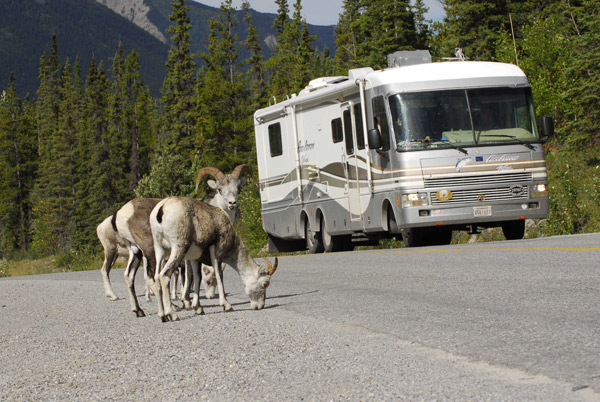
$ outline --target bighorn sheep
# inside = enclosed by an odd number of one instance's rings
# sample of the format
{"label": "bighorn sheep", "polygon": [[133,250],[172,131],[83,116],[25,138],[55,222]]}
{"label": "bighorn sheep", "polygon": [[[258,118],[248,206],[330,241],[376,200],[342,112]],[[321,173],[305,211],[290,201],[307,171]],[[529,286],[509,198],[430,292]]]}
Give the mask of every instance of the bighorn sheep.
{"label": "bighorn sheep", "polygon": [[[158,314],[162,321],[177,320],[177,315],[172,312],[169,291],[169,284],[172,272],[184,258],[188,260],[198,260],[208,253],[214,267],[219,267],[222,262],[231,266],[240,276],[245,286],[245,291],[250,300],[252,309],[259,310],[264,307],[267,288],[278,264],[277,257],[274,264],[258,265],[248,253],[243,243],[234,230],[232,222],[222,210],[206,203],[192,198],[178,197],[170,197],[159,202],[150,214],[150,220],[158,269],[155,274],[155,290],[158,301]],[[232,310],[232,306],[226,299],[223,288],[220,269],[215,269],[219,294],[219,302],[226,312]],[[197,314],[203,314],[203,309],[199,304]],[[164,259],[168,254],[168,259],[165,264]]]}
{"label": "bighorn sheep", "polygon": [[139,305],[135,291],[135,275],[139,266],[143,259],[146,279],[153,283],[156,265],[151,231],[148,219],[151,211],[162,200],[158,198],[136,198],[127,203],[113,215],[112,226],[126,244],[129,250],[129,260],[124,274],[125,280],[128,290],[131,307],[138,317],[143,317],[145,314]]}
{"label": "bighorn sheep", "polygon": [[[153,198],[138,198],[130,201],[114,214],[111,222],[114,229],[127,246],[129,250],[129,260],[124,274],[132,309],[138,317],[146,315],[140,307],[134,289],[135,275],[143,258],[144,262],[147,283],[153,281],[156,264],[151,231],[148,219],[151,211],[161,199]],[[240,175],[252,171],[248,165],[243,164],[236,167],[230,175],[225,175],[216,168],[205,168],[200,170],[196,182],[197,187],[202,178],[208,174],[215,176],[216,181],[208,184],[217,190],[213,199],[207,201],[225,209],[235,217],[237,212],[237,195],[240,186],[244,183],[244,179],[240,179]],[[208,292],[214,296],[214,285],[208,285]],[[189,295],[185,295],[184,299],[189,300]],[[194,297],[196,299],[198,293],[196,289]],[[107,268],[107,276],[111,269]],[[230,199],[233,194],[234,200]],[[199,273],[194,277],[199,277]]]}
{"label": "bighorn sheep", "polygon": [[[208,180],[209,187],[215,190],[215,194],[212,199],[205,201],[209,204],[220,208],[227,213],[232,223],[236,222],[238,213],[237,204],[238,196],[240,188],[244,185],[246,180],[244,174],[252,175],[252,170],[250,166],[246,164],[240,164],[234,168],[231,174],[226,175],[218,169],[213,167],[206,167],[200,170],[197,175],[195,190],[197,192],[200,183],[204,177],[210,176],[215,180]],[[202,277],[211,277],[215,276],[214,270],[210,270],[211,262],[206,256],[204,261],[190,261],[192,269],[192,275],[194,282],[192,294],[192,308],[196,308],[199,302],[200,276],[200,265],[204,264],[203,274]],[[214,297],[215,293],[215,280],[210,283],[206,283],[206,297],[210,299]],[[189,283],[186,283],[185,288],[189,290]],[[189,279],[188,275],[185,279]]]}
{"label": "bighorn sheep", "polygon": [[[111,215],[97,226],[97,235],[103,247],[105,258],[101,270],[106,296],[114,301],[118,299],[113,290],[110,280],[110,272],[116,261],[119,256],[127,257],[129,255],[129,251],[127,245],[112,226],[111,222],[114,215]],[[146,299],[150,302],[150,288],[146,277],[146,286],[145,291]],[[211,282],[213,293],[216,285]],[[213,271],[207,271],[207,275],[211,275]]]}

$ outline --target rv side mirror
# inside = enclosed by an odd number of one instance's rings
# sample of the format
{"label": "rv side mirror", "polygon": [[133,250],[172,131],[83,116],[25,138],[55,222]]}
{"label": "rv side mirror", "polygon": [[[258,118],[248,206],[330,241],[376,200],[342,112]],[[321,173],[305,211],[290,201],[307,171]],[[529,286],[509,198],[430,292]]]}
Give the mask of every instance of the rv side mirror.
{"label": "rv side mirror", "polygon": [[543,116],[542,119],[542,136],[546,138],[552,137],[554,134],[554,122],[552,117],[548,116]]}
{"label": "rv side mirror", "polygon": [[382,141],[380,132],[378,130],[374,128],[375,129],[369,129],[367,135],[368,137],[368,141],[369,149],[380,149],[382,146]]}

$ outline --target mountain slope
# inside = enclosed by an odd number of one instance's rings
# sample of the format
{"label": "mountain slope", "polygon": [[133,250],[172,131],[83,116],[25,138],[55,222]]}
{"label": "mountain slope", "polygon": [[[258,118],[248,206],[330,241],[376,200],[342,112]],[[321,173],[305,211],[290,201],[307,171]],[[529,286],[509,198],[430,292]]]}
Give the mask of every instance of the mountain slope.
{"label": "mountain slope", "polygon": [[[96,0],[133,22],[140,21],[138,25],[154,35],[157,29],[164,35],[160,37],[168,37],[166,30],[170,24],[169,16],[172,12],[171,0]],[[206,45],[209,32],[208,20],[218,18],[219,9],[202,4],[195,1],[189,0],[187,4],[190,9],[189,13],[192,25],[191,35],[192,41],[192,51],[207,51]],[[272,27],[276,15],[271,13],[261,13],[251,9],[252,23],[256,26],[263,50],[264,56],[269,58],[274,48],[276,34]],[[313,45],[322,51],[327,46],[333,56],[335,48],[334,26],[323,26],[309,25],[309,32],[318,37]],[[234,19],[238,24],[234,31],[243,40],[246,35],[246,26],[242,21],[245,12],[238,9],[234,14]]]}
{"label": "mountain slope", "polygon": [[[39,84],[37,77],[40,57],[50,50],[52,34],[57,33],[58,49],[61,62],[68,58],[72,65],[78,55],[80,59],[84,76],[93,57],[97,63],[103,62],[105,71],[111,70],[111,61],[121,40],[126,56],[134,49],[140,54],[142,80],[149,86],[154,96],[158,96],[166,71],[165,65],[170,44],[170,36],[165,32],[171,24],[168,16],[172,13],[171,0],[0,0],[0,90],[8,85],[10,74],[15,74],[18,95],[34,97]],[[218,18],[219,9],[203,5],[194,1],[189,1],[193,52],[206,52],[209,31],[208,20]],[[275,14],[261,13],[251,10],[253,23],[257,28],[265,59],[269,58],[274,48],[276,34],[272,27]],[[322,51],[326,46],[334,54],[334,27],[315,26],[309,25],[309,32],[319,38],[313,45]],[[246,38],[246,26],[242,21],[244,12],[237,10],[234,17],[239,23],[235,30],[241,41]],[[248,56],[242,48],[239,53],[240,61]]]}
{"label": "mountain slope", "polygon": [[167,43],[167,39],[160,29],[149,20],[147,16],[150,10],[149,6],[145,4],[144,0],[96,0],[101,4],[111,9],[115,12],[146,31],[164,43]]}
{"label": "mountain slope", "polygon": [[92,0],[1,0],[0,5],[0,88],[6,88],[11,72],[15,75],[18,94],[34,97],[39,83],[37,79],[40,56],[44,53],[49,53],[52,35],[57,34],[58,49],[61,63],[68,57],[72,65],[78,55],[81,61],[83,75],[87,72],[89,62],[93,57],[98,63],[103,62],[105,71],[111,69],[111,59],[115,54],[121,40],[126,56],[133,48],[140,54],[141,74],[145,82],[157,93],[166,72],[165,62],[168,50],[168,46],[137,26]]}

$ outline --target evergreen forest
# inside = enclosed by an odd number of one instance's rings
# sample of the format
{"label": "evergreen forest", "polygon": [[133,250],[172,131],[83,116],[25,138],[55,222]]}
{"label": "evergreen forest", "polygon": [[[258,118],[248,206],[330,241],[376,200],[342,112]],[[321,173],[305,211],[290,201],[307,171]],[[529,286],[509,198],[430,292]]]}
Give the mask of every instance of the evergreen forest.
{"label": "evergreen forest", "polygon": [[[424,18],[427,10],[422,0],[345,0],[335,31],[335,52],[318,48],[302,12],[302,0],[273,0],[279,8],[273,26],[277,34],[275,49],[267,53],[261,47],[247,0],[241,5],[246,17],[238,23],[231,0],[224,0],[216,17],[209,21],[204,52],[193,52],[188,1],[173,0],[171,6],[166,74],[158,98],[141,79],[144,62],[136,49],[125,55],[122,44],[116,47],[110,66],[97,61],[61,58],[61,41],[68,40],[57,35],[48,39],[47,51],[39,56],[37,92],[27,99],[17,96],[19,83],[13,76],[0,77],[0,261],[0,276],[7,275],[7,261],[53,257],[69,270],[81,255],[92,256],[94,268],[101,267],[101,249],[95,226],[133,197],[180,195],[209,198],[208,185],[195,192],[194,175],[203,166],[214,166],[227,173],[240,163],[249,163],[257,174],[252,114],[255,110],[303,89],[313,77],[346,75],[349,68],[369,66],[376,68],[386,67],[386,55],[398,50],[428,49],[435,61],[453,55],[459,47],[468,59],[515,63],[525,71],[532,85],[538,116],[553,116],[557,134],[545,144],[549,174],[551,208],[550,217],[537,225],[530,237],[600,231],[600,1],[591,0],[441,0],[447,15],[437,23]],[[241,219],[238,229],[251,253],[258,254],[267,241],[261,227],[258,188],[250,182],[240,194]]]}

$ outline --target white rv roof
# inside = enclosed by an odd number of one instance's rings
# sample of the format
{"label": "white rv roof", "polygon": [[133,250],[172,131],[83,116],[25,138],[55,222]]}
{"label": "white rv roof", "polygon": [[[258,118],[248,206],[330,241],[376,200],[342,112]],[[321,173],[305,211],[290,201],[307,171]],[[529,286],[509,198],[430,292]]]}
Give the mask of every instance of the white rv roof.
{"label": "white rv roof", "polygon": [[374,71],[370,68],[350,70],[349,74],[350,78],[342,77],[325,77],[312,80],[309,85],[298,94],[284,101],[259,110],[255,114],[255,119],[268,119],[285,114],[285,106],[304,103],[335,96],[340,93],[356,86],[356,79],[363,78],[367,81],[367,89],[375,87],[390,85],[396,91],[411,91],[490,86],[529,86],[528,80],[522,70],[515,65],[495,62],[465,61],[430,63],[390,68]]}
{"label": "white rv roof", "polygon": [[495,79],[508,79],[513,80],[516,85],[528,84],[527,78],[521,69],[515,65],[495,62],[463,61],[457,61],[455,62],[442,62],[426,64],[421,64],[402,67],[397,67],[375,71],[367,75],[366,78],[372,87],[389,84],[428,83],[428,87],[438,86],[445,87],[446,83],[457,80],[470,80],[479,81],[488,79],[491,85]]}

